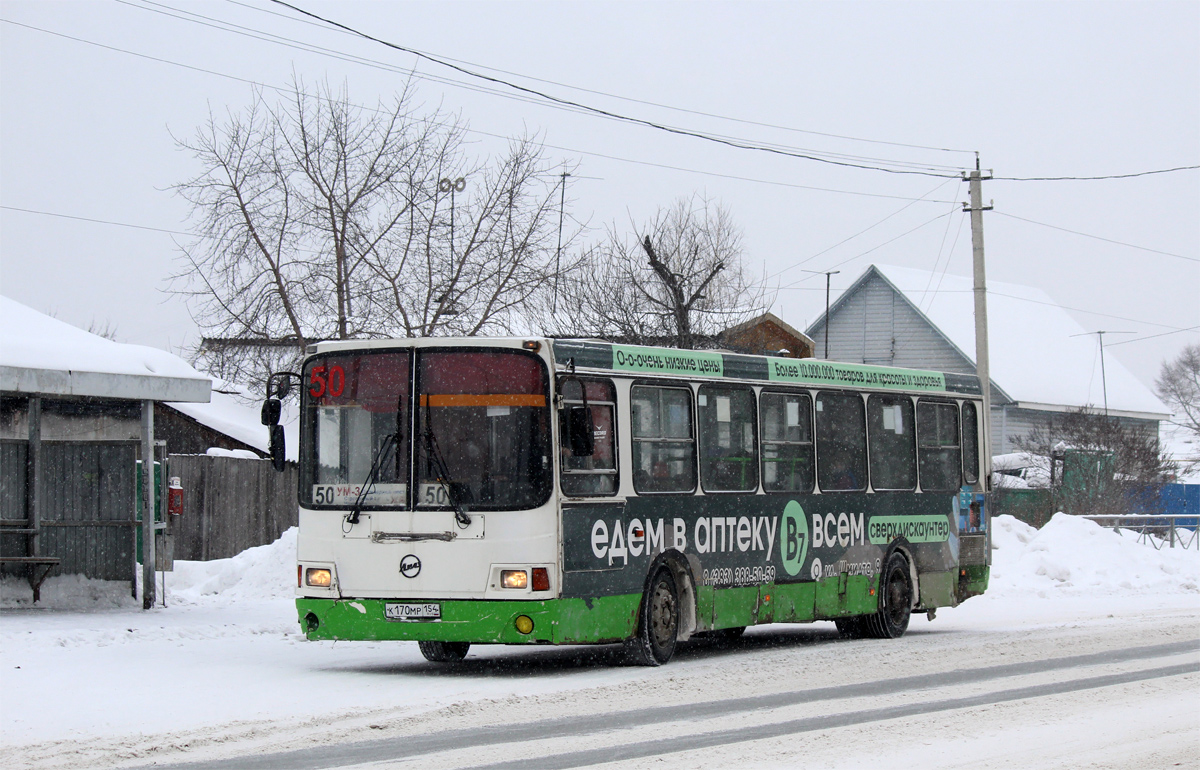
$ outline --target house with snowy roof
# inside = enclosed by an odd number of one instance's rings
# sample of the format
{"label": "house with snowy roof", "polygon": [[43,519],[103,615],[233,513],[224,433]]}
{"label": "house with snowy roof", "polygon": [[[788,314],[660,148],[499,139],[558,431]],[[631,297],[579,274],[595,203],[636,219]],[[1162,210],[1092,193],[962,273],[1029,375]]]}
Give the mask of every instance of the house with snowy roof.
{"label": "house with snowy roof", "polygon": [[[998,455],[1016,451],[1015,441],[1037,427],[1049,424],[1055,415],[1085,407],[1103,408],[1106,390],[1109,415],[1158,436],[1159,423],[1169,417],[1169,411],[1154,393],[1115,358],[1108,356],[1102,378],[1097,340],[1044,292],[1035,288],[988,280],[988,299],[992,453]],[[975,373],[974,299],[972,278],[872,264],[807,331],[821,354],[828,334],[830,360],[964,373]]]}

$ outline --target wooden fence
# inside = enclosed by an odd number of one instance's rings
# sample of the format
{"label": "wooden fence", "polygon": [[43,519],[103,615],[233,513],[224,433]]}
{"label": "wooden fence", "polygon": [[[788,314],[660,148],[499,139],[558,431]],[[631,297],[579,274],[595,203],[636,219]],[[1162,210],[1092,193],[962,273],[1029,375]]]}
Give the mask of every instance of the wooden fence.
{"label": "wooden fence", "polygon": [[[39,488],[41,502],[40,531],[38,547],[40,555],[62,560],[49,574],[78,574],[102,580],[133,580],[135,563],[135,499],[138,441],[42,441],[42,475]],[[26,464],[28,448],[26,441],[0,440],[0,556],[26,556],[27,531],[26,508],[28,478]],[[25,574],[26,566],[8,563],[0,566],[0,573]]]}
{"label": "wooden fence", "polygon": [[167,476],[180,477],[183,490],[183,513],[172,524],[174,539],[174,559],[207,560],[231,557],[250,547],[271,543],[298,521],[297,468],[291,464],[282,472],[275,471],[269,461],[201,455],[169,455]]}

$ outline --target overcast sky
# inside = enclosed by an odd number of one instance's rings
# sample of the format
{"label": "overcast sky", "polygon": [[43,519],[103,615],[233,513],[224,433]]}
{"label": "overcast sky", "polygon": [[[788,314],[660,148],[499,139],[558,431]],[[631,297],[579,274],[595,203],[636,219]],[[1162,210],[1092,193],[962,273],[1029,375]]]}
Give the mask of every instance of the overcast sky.
{"label": "overcast sky", "polygon": [[[1199,336],[1200,310],[1200,171],[1101,181],[1001,181],[1000,177],[1085,177],[1200,165],[1200,3],[344,3],[295,0],[294,4],[405,47],[417,49],[575,101],[660,123],[819,153],[871,158],[865,165],[915,164],[941,173],[974,166],[974,150],[998,179],[984,184],[988,278],[1040,287],[1090,331],[1111,330],[1106,350],[1150,385],[1162,361]],[[171,137],[190,137],[209,114],[248,106],[253,82],[281,87],[296,75],[346,85],[353,100],[372,105],[395,94],[413,68],[420,102],[462,114],[480,157],[499,151],[504,137],[529,131],[543,138],[551,158],[577,168],[568,190],[568,217],[597,229],[647,220],[658,207],[698,191],[725,204],[744,230],[747,264],[779,287],[774,313],[803,330],[823,311],[825,279],[802,271],[836,269],[835,296],[873,262],[970,275],[971,259],[965,185],[956,179],[865,170],[738,149],[537,104],[412,56],[308,22],[270,0],[37,2],[2,1],[0,15],[0,293],[79,326],[114,326],[119,340],[179,349],[199,335],[183,299],[165,292],[182,241],[189,226],[187,205],[167,189],[199,171]],[[139,229],[66,217],[138,225]]]}

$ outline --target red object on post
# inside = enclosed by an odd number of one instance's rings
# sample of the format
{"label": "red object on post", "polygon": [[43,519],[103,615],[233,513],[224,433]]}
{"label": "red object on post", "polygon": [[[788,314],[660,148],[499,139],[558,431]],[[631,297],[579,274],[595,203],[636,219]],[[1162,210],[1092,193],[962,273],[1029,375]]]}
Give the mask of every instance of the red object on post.
{"label": "red object on post", "polygon": [[182,514],[183,508],[183,492],[180,477],[171,477],[169,481],[168,488],[167,510],[169,515],[173,515],[178,516]]}

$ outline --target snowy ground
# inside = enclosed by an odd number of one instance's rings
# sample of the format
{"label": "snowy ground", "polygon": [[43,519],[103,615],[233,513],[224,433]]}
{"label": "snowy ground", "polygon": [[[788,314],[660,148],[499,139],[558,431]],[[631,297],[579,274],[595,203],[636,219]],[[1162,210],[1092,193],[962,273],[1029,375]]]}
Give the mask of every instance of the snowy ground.
{"label": "snowy ground", "polygon": [[[351,742],[419,736],[568,717],[581,720],[604,713],[865,683],[1155,645],[1200,641],[1200,551],[1158,550],[1079,519],[1060,516],[1038,532],[1004,516],[995,522],[992,588],[987,595],[941,612],[933,623],[916,616],[908,634],[898,641],[840,641],[830,623],[755,628],[730,648],[699,641],[683,645],[670,665],[655,670],[622,666],[617,648],[475,648],[461,665],[441,667],[426,663],[412,643],[309,643],[299,635],[291,602],[295,531],[273,544],[215,563],[181,563],[168,578],[167,608],[143,613],[123,588],[62,578],[43,586],[43,606],[29,608],[27,587],[14,580],[0,585],[0,745],[9,766],[47,768],[163,764],[236,758]],[[1200,674],[1144,677],[1147,670],[1199,661],[1195,648],[1185,651],[1079,668],[1016,674],[985,682],[962,682],[883,694],[837,693],[818,703],[730,711],[719,718],[674,720],[636,730],[613,730],[510,745],[467,746],[380,765],[391,767],[463,767],[536,756],[544,767],[580,766],[596,750],[611,767],[644,767],[650,760],[620,753],[649,739],[675,747],[667,757],[689,767],[858,767],[887,754],[893,767],[1196,767],[1200,749]],[[794,720],[960,698],[1110,675],[1134,676],[1132,682],[800,732],[788,727]],[[688,742],[735,728],[765,725],[781,734],[687,750]],[[284,755],[278,767],[298,766]]]}

